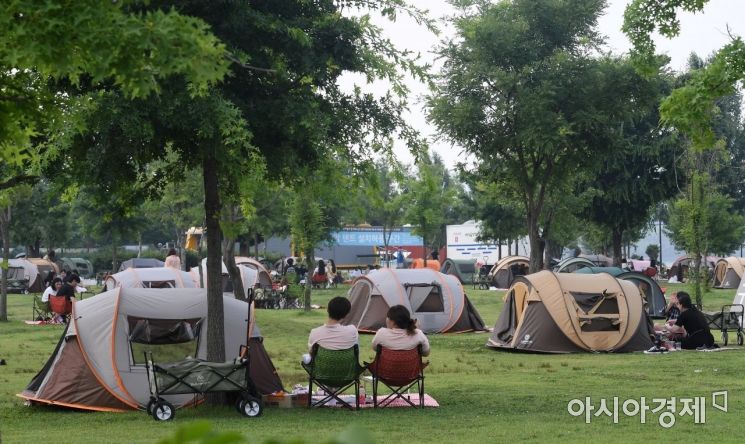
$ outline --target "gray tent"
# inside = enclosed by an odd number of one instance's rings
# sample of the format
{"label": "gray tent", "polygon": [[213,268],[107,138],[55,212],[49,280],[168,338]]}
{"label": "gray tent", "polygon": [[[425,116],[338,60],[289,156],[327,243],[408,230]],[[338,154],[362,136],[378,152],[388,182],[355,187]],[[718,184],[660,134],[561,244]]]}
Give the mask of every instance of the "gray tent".
{"label": "gray tent", "polygon": [[621,352],[646,350],[652,346],[653,326],[643,307],[644,303],[637,287],[631,282],[617,279],[606,273],[592,274],[540,272],[517,278],[506,294],[505,305],[486,346],[501,350],[553,353],[610,351]]}
{"label": "gray tent", "polygon": [[[239,270],[244,288],[245,289],[254,288],[271,289],[272,285],[272,278],[270,274],[261,263],[253,259],[240,257],[235,257],[236,263]],[[202,287],[200,281],[204,283],[203,287],[208,288],[207,275],[207,259],[205,258],[201,261],[202,269],[202,275],[200,280],[199,267],[192,267],[189,272],[197,287]],[[221,266],[222,286],[223,292],[233,292],[233,287],[232,281],[229,276],[228,270],[224,262],[221,262]]]}
{"label": "gray tent", "polygon": [[119,271],[123,271],[130,268],[149,268],[164,267],[165,263],[164,262],[154,258],[131,258],[133,259],[126,260],[122,262],[119,268]]}
{"label": "gray tent", "polygon": [[84,278],[91,278],[95,277],[95,275],[92,263],[88,260],[84,258],[74,258],[62,257],[59,262],[60,262],[62,266],[61,268],[67,271],[68,273],[74,270],[77,270],[79,275]]}
{"label": "gray tent", "polygon": [[483,321],[465,294],[462,286],[456,277],[428,269],[396,269],[384,268],[372,272],[355,280],[348,293],[352,308],[348,316],[341,323],[345,325],[355,325],[361,332],[373,332],[385,325],[386,314],[390,306],[402,305],[408,308],[412,317],[418,319],[420,329],[426,333],[462,332],[485,329]]}
{"label": "gray tent", "polygon": [[459,260],[447,258],[443,263],[441,267],[440,272],[444,274],[449,274],[457,277],[462,284],[472,284],[476,270],[475,263],[475,259]]}
{"label": "gray tent", "polygon": [[193,281],[193,276],[189,273],[169,267],[158,267],[154,268],[131,268],[112,275],[107,276],[104,282],[104,286],[106,290],[111,290],[117,287],[162,288],[198,288],[198,282]]}
{"label": "gray tent", "polygon": [[561,273],[571,273],[579,269],[586,267],[592,267],[596,265],[593,262],[586,258],[582,257],[571,257],[565,259],[561,261],[554,267],[554,271]]}
{"label": "gray tent", "polygon": [[[120,287],[73,304],[71,320],[50,359],[19,396],[30,401],[73,408],[102,411],[122,411],[144,407],[149,399],[148,379],[142,356],[144,347],[153,350],[155,362],[178,361],[189,356],[204,360],[207,355],[207,291],[202,289],[149,289]],[[226,295],[223,300],[224,310],[225,351],[228,359],[234,358],[246,342],[248,304]],[[282,384],[270,359],[264,348],[259,330],[254,325],[250,336],[251,376],[259,391],[265,395],[282,389]],[[195,401],[192,395],[163,396],[177,407]]]}

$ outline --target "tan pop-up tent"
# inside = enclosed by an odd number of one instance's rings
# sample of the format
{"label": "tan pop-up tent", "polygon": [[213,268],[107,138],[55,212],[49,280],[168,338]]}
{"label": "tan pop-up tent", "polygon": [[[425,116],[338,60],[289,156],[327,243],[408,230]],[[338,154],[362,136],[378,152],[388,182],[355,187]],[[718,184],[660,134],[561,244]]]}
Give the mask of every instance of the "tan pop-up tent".
{"label": "tan pop-up tent", "polygon": [[[19,396],[30,401],[73,408],[102,411],[125,411],[146,405],[150,396],[143,354],[143,343],[152,350],[155,362],[178,361],[189,356],[199,359],[207,359],[207,292],[203,289],[156,289],[120,287],[79,302],[74,302],[70,322],[52,355],[42,369]],[[224,308],[225,353],[228,360],[237,357],[240,346],[246,344],[248,304],[227,295],[223,298]],[[264,347],[260,332],[254,324],[250,334],[251,377],[260,393],[267,394],[282,389],[282,384]],[[162,396],[177,407],[194,401],[193,395]]]}
{"label": "tan pop-up tent", "polygon": [[629,281],[619,280],[607,273],[593,274],[541,272],[517,278],[506,294],[506,303],[486,346],[496,349],[552,353],[583,352],[614,352],[643,351],[652,347],[653,327],[645,310],[643,300],[636,285]]}
{"label": "tan pop-up tent", "polygon": [[117,287],[162,288],[198,288],[198,283],[194,282],[193,277],[190,273],[168,267],[159,267],[155,268],[130,268],[115,274],[107,276],[104,283],[105,290],[111,290]]}
{"label": "tan pop-up tent", "polygon": [[391,306],[402,305],[409,309],[411,316],[419,321],[419,328],[426,333],[462,332],[485,329],[483,321],[465,294],[462,286],[455,276],[445,274],[429,269],[396,269],[384,268],[372,272],[355,280],[348,293],[352,308],[348,316],[341,323],[345,325],[355,325],[361,332],[373,332],[384,326],[387,312]]}
{"label": "tan pop-up tent", "polygon": [[522,256],[508,256],[499,260],[491,269],[487,278],[490,285],[499,288],[508,288],[516,277],[522,275],[527,274],[529,266],[529,258]]}
{"label": "tan pop-up tent", "polygon": [[718,260],[715,266],[714,271],[713,285],[715,288],[730,289],[738,288],[741,280],[745,271],[745,258],[737,257],[732,256]]}

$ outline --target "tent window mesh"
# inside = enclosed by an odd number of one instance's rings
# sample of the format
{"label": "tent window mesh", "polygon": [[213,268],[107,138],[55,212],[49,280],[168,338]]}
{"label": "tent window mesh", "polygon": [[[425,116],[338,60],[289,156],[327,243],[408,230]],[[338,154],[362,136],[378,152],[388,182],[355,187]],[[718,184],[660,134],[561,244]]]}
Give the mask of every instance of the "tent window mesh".
{"label": "tent window mesh", "polygon": [[427,285],[425,286],[411,286],[407,287],[409,299],[413,312],[417,313],[434,312],[444,312],[445,308],[442,292],[439,285]]}
{"label": "tent window mesh", "polygon": [[146,288],[176,288],[175,280],[166,280],[164,281],[142,281],[143,287]]}
{"label": "tent window mesh", "polygon": [[11,280],[20,280],[24,279],[24,269],[22,268],[10,267],[8,270],[8,279]]}
{"label": "tent window mesh", "polygon": [[[614,294],[602,293],[571,292],[571,294],[577,304],[580,312],[578,315],[582,331],[587,332],[610,331],[620,331],[620,324],[618,320],[619,310],[617,299]],[[605,318],[601,315],[609,315]]]}
{"label": "tent window mesh", "polygon": [[160,363],[181,361],[186,358],[195,356],[198,348],[199,333],[202,322],[202,318],[186,319],[157,319],[128,316],[129,338],[132,356],[132,360],[135,365],[144,364],[144,353],[148,351],[152,352],[155,361]]}

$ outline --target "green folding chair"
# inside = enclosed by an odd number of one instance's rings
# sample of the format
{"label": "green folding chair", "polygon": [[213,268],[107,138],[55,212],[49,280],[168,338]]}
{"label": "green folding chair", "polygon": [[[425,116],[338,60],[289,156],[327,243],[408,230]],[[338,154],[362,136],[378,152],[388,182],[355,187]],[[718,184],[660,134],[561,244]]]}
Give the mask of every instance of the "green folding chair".
{"label": "green folding chair", "polygon": [[[334,400],[340,404],[352,410],[359,410],[359,397],[360,375],[365,371],[366,367],[359,364],[359,345],[343,350],[329,350],[314,344],[311,353],[311,360],[309,364],[301,364],[309,376],[309,388],[308,407],[318,407],[323,406]],[[353,386],[355,394],[354,407],[341,398],[341,394]],[[313,388],[314,383],[326,393],[321,400],[313,400]]]}

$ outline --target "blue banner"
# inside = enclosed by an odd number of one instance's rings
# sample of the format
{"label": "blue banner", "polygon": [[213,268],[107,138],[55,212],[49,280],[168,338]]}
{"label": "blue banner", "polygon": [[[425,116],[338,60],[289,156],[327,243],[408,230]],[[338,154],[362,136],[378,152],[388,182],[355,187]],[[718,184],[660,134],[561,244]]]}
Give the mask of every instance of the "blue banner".
{"label": "blue banner", "polygon": [[[332,233],[336,245],[343,246],[380,246],[384,245],[383,236],[383,231],[381,227],[371,227],[369,228],[363,228],[345,229]],[[423,241],[421,237],[411,234],[410,229],[397,229],[385,234],[390,234],[389,246],[395,246],[401,245],[421,245]]]}

